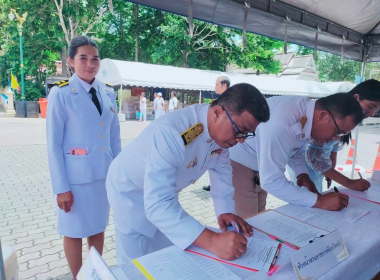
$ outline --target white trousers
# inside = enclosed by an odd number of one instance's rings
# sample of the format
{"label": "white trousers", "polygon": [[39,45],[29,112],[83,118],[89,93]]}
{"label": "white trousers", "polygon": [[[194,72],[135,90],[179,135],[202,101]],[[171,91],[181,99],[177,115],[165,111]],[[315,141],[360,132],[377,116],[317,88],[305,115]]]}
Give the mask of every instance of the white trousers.
{"label": "white trousers", "polygon": [[156,233],[152,239],[130,228],[126,230],[127,234],[124,233],[115,228],[116,247],[117,261],[118,265],[124,264],[134,259],[167,247],[173,245],[173,244],[162,232],[157,229]]}
{"label": "white trousers", "polygon": [[146,109],[140,109],[140,119],[139,119],[141,122],[142,118],[143,117],[144,117],[144,121],[146,121]]}

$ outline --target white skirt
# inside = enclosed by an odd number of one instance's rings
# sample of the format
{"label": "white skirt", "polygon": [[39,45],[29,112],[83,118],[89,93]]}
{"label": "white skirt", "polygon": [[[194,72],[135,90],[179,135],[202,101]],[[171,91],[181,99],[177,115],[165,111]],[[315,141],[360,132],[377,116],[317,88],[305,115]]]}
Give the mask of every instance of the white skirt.
{"label": "white skirt", "polygon": [[156,119],[164,115],[165,115],[165,111],[163,110],[159,110],[155,111],[155,119]]}
{"label": "white skirt", "polygon": [[74,203],[70,213],[66,213],[57,206],[57,215],[58,219],[57,228],[57,232],[61,235],[73,238],[85,238],[99,233],[104,232],[109,223],[109,219],[110,207],[108,202],[106,189],[105,186],[105,179],[101,179],[88,184],[74,185],[70,185],[70,187],[74,197]]}

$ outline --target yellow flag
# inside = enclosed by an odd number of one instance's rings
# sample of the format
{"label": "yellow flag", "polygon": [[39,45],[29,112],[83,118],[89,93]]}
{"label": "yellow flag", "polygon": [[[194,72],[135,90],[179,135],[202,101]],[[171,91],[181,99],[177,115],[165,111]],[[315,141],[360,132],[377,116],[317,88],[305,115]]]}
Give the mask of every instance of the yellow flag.
{"label": "yellow flag", "polygon": [[16,79],[13,75],[12,73],[11,76],[11,88],[15,90],[18,90],[19,86],[19,85]]}

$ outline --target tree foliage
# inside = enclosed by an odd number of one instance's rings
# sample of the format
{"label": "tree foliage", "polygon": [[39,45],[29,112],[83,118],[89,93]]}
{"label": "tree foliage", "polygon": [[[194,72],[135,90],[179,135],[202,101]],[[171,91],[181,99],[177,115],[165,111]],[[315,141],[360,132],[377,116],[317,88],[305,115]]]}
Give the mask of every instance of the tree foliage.
{"label": "tree foliage", "polygon": [[28,15],[23,27],[23,44],[25,79],[35,82],[36,88],[41,89],[46,77],[56,72],[55,62],[61,59],[64,69],[68,44],[73,37],[80,35],[88,35],[98,42],[101,58],[107,58],[132,61],[136,59],[141,62],[223,71],[227,64],[234,63],[242,67],[252,67],[266,73],[278,73],[280,69],[279,63],[273,60],[274,53],[282,48],[282,42],[254,34],[247,34],[247,48],[242,47],[241,31],[223,27],[200,21],[194,20],[194,36],[190,36],[187,18],[143,6],[139,6],[122,0],[54,0],[50,1],[38,0],[31,1],[19,0],[1,0],[0,13],[0,31],[2,35],[0,39],[0,82],[2,86],[6,85],[12,72],[20,81],[20,55],[19,38],[16,21],[11,22],[8,17],[11,8],[15,9],[20,15],[27,11]]}

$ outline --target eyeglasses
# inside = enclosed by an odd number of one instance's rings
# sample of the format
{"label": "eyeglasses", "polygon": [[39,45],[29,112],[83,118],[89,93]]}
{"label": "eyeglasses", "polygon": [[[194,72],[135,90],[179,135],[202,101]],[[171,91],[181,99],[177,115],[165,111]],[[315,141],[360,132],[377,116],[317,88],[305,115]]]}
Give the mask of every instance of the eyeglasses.
{"label": "eyeglasses", "polygon": [[222,108],[225,112],[233,127],[235,131],[235,138],[251,138],[256,136],[254,132],[249,132],[251,133],[246,134],[238,130],[235,124],[232,120],[229,114],[223,106],[221,106]]}
{"label": "eyeglasses", "polygon": [[337,134],[334,136],[338,136],[341,137],[349,134],[347,133],[345,133],[341,132],[332,113],[325,107],[324,110],[325,110],[329,113],[332,118],[337,130]]}

